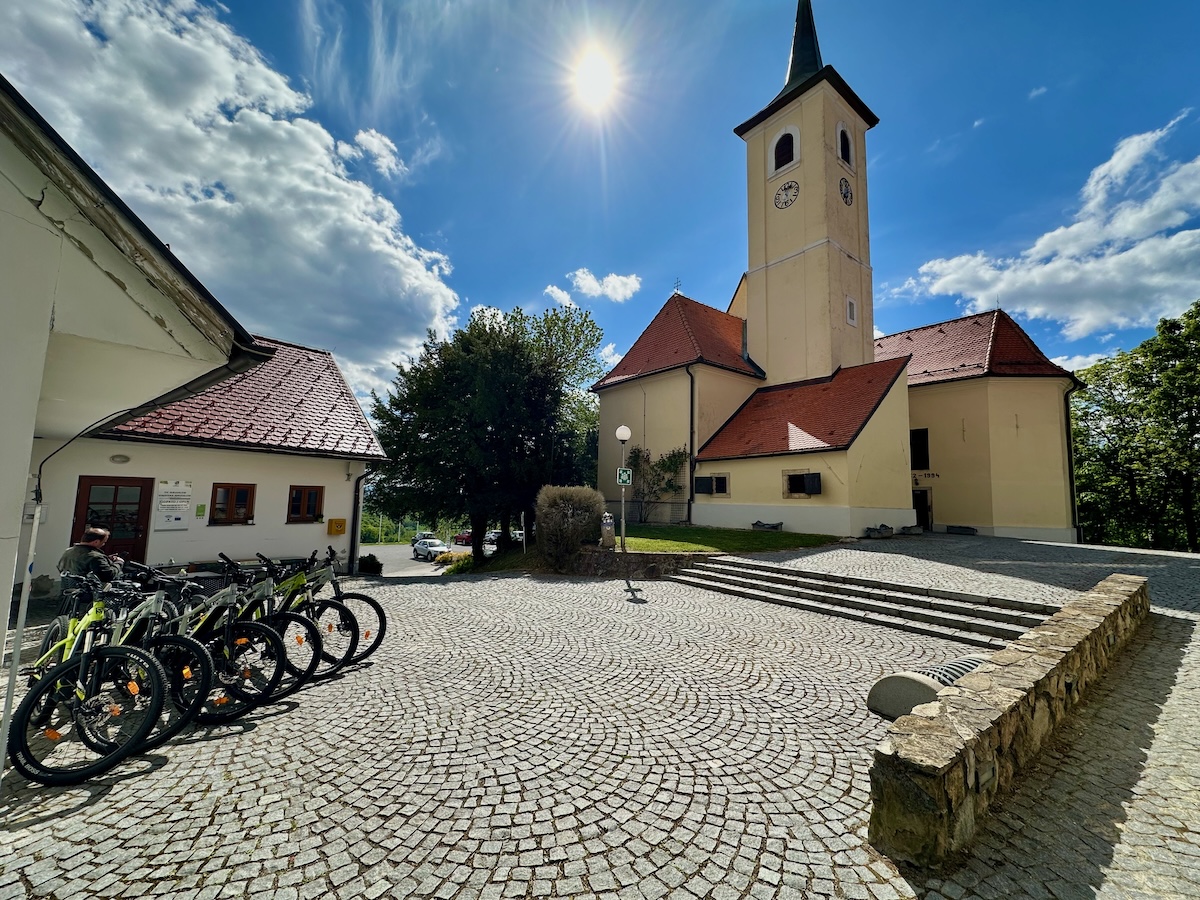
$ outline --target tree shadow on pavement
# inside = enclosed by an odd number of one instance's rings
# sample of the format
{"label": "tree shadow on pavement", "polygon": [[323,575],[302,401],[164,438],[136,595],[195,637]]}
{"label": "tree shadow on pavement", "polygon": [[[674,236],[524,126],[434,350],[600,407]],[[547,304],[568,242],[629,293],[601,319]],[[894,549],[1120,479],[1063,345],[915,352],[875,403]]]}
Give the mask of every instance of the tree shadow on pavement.
{"label": "tree shadow on pavement", "polygon": [[[1196,710],[1173,710],[1170,720],[1163,716],[1164,707],[1180,679],[1196,679],[1196,672],[1183,667],[1197,623],[1181,617],[1153,612],[1085,702],[1053,738],[1015,792],[995,805],[956,868],[938,875],[904,870],[904,874],[919,896],[931,898],[1002,897],[1093,898],[1107,881],[1111,897],[1197,896],[1200,891],[1185,889],[1187,878],[1200,879],[1197,873],[1186,874],[1177,857],[1173,864],[1154,864],[1159,853],[1167,853],[1163,835],[1178,831],[1178,821],[1194,821],[1194,797],[1180,796],[1169,788],[1175,771],[1187,760],[1164,760],[1163,750],[1153,750],[1156,740],[1178,747],[1170,730],[1184,730],[1193,736],[1185,739],[1194,750],[1200,743],[1194,736]],[[1196,698],[1195,690],[1183,690],[1182,696]]]}

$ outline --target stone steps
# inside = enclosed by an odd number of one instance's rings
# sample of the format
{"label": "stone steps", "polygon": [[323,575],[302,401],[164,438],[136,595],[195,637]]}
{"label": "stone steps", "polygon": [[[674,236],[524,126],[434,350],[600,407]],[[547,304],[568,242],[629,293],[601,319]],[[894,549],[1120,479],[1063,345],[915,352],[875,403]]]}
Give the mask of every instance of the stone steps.
{"label": "stone steps", "polygon": [[732,595],[890,627],[905,631],[939,637],[988,649],[1000,649],[1059,609],[1053,605],[984,596],[855,577],[842,578],[754,560],[718,559],[698,564],[669,579]]}

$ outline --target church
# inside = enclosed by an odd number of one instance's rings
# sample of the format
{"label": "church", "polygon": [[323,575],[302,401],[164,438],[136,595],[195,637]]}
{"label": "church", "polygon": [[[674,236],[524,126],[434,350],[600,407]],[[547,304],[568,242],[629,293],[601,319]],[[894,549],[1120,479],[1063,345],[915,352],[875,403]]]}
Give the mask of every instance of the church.
{"label": "church", "polygon": [[746,145],[748,264],[724,312],[674,292],[619,363],[594,386],[600,409],[599,487],[609,501],[620,500],[616,476],[625,448],[611,437],[622,424],[632,432],[627,446],[642,448],[654,460],[682,447],[688,453],[677,494],[647,506],[647,519],[737,528],[765,521],[789,531],[855,536],[880,525],[1068,542],[1077,540],[1068,397],[1078,384],[1073,375],[1051,362],[1012,318],[998,309],[875,338],[866,175],[866,133],[880,120],[834,69],[822,63],[810,0],[799,0],[787,82],[774,100],[733,130]]}

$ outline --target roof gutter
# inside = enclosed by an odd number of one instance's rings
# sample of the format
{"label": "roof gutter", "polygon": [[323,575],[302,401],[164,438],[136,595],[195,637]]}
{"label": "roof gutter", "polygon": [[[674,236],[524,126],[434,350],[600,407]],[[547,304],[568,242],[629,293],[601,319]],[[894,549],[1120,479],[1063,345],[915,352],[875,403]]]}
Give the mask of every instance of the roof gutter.
{"label": "roof gutter", "polygon": [[90,435],[109,429],[172,403],[193,397],[216,384],[234,375],[241,374],[272,358],[275,353],[274,348],[253,344],[252,339],[249,347],[235,342],[227,360],[223,365],[204,373],[196,378],[137,407],[119,412],[86,431]]}

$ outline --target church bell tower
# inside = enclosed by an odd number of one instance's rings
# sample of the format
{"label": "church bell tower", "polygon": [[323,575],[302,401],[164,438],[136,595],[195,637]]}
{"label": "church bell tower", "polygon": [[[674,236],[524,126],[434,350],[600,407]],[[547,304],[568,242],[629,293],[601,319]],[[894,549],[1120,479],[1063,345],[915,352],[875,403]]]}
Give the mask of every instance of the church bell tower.
{"label": "church bell tower", "polygon": [[780,384],[827,376],[839,368],[873,362],[873,310],[867,201],[865,134],[879,120],[831,66],[822,64],[810,0],[799,0],[791,55],[784,89],[761,111],[733,130],[746,143],[748,200],[747,349],[750,358],[765,370],[768,384]]}

